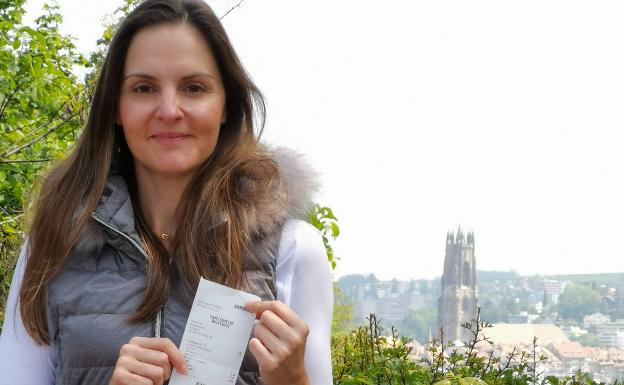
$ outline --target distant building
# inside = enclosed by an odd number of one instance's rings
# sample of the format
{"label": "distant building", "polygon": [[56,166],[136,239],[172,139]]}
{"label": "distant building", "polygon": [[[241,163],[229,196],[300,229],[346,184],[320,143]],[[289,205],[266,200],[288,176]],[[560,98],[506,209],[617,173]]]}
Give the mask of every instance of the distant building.
{"label": "distant building", "polygon": [[443,328],[446,341],[464,340],[469,337],[468,332],[460,325],[476,318],[478,305],[478,293],[476,283],[476,268],[474,235],[471,231],[465,237],[460,227],[456,235],[451,232],[447,234],[445,258],[441,289],[441,295],[438,301],[438,329]]}
{"label": "distant building", "polygon": [[597,325],[597,332],[600,345],[606,347],[611,347],[620,349],[624,348],[624,319],[622,319],[612,322],[608,322],[603,324]]}
{"label": "distant building", "polygon": [[407,316],[414,307],[412,304],[412,295],[406,295],[396,296],[390,296],[378,299],[376,304],[376,308],[375,312],[378,318],[386,328],[388,328],[393,325],[398,326],[401,321]]}
{"label": "distant building", "polygon": [[562,374],[571,374],[579,369],[585,372],[589,372],[592,368],[590,367],[593,361],[590,351],[582,346],[577,342],[566,342],[564,343],[554,343],[549,346],[550,351],[553,352],[562,363]]}
{"label": "distant building", "polygon": [[566,335],[570,338],[578,338],[588,333],[588,331],[577,326],[563,326],[562,329]]}
{"label": "distant building", "polygon": [[566,286],[567,282],[555,280],[548,279],[543,279],[545,280],[541,282],[540,289],[543,290],[544,297],[548,302],[553,303],[558,303],[559,296],[563,293]]}
{"label": "distant building", "polygon": [[518,324],[533,323],[536,319],[540,318],[538,314],[530,314],[526,311],[522,311],[518,314],[514,315],[509,315],[508,318],[508,323],[513,324]]}
{"label": "distant building", "polygon": [[535,303],[534,307],[535,311],[539,314],[541,314],[544,308],[543,303],[542,301],[539,301]]}
{"label": "distant building", "polygon": [[610,322],[610,318],[609,315],[607,315],[600,313],[595,313],[593,314],[584,316],[583,319],[583,327],[586,329],[590,328],[591,326],[595,326],[603,324]]}
{"label": "distant building", "polygon": [[484,330],[483,334],[496,344],[505,345],[518,346],[524,344],[530,344],[536,336],[539,343],[542,346],[553,343],[558,343],[569,342],[568,338],[559,326],[551,324],[516,324],[494,323],[492,327]]}
{"label": "distant building", "polygon": [[424,294],[416,290],[416,285],[410,285],[410,282],[404,282],[396,280],[389,281],[377,281],[373,284],[364,284],[358,287],[350,288],[345,289],[345,292],[352,294],[354,303],[353,310],[354,319],[357,324],[367,324],[367,318],[372,313],[376,315],[377,319],[381,321],[384,326],[389,329],[392,325],[397,326],[413,311],[425,308],[431,308],[435,306],[437,298],[433,293]]}

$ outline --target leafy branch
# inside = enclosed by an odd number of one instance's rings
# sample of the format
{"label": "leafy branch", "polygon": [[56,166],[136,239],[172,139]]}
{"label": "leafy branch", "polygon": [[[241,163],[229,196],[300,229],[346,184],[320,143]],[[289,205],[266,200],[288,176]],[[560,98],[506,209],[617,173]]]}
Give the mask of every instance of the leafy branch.
{"label": "leafy branch", "polygon": [[16,94],[20,89],[22,85],[22,83],[18,83],[9,95],[6,95],[3,99],[2,103],[0,106],[0,119],[2,119],[6,109],[11,100]]}
{"label": "leafy branch", "polygon": [[0,225],[2,225],[13,222],[17,222],[19,218],[23,216],[25,214],[21,213],[23,214],[17,214],[19,215],[9,217],[9,219],[0,222]]}
{"label": "leafy branch", "polygon": [[0,164],[27,163],[36,163],[52,161],[53,159],[49,158],[51,159],[26,159],[6,160],[0,160]]}
{"label": "leafy branch", "polygon": [[493,346],[493,343],[483,332],[485,329],[493,327],[491,323],[483,321],[481,318],[481,307],[477,307],[477,313],[476,318],[472,320],[461,325],[465,329],[470,333],[471,337],[469,340],[464,343],[468,349],[466,354],[468,361],[469,366],[473,365],[471,361],[476,358],[476,354],[475,350],[477,345],[482,342],[486,342]]}
{"label": "leafy branch", "polygon": [[[50,114],[42,118],[35,120],[24,125],[11,130],[12,131],[19,131],[21,132],[37,124],[37,127],[32,129],[21,138],[18,140],[23,140],[27,138],[43,128],[47,127],[50,124],[56,119],[58,118],[59,113],[67,104],[71,99],[69,99],[61,104],[62,105]],[[46,119],[45,123],[40,123],[44,121]]]}
{"label": "leafy branch", "polygon": [[338,221],[331,208],[321,206],[316,204],[308,214],[307,221],[320,231],[322,236],[328,259],[333,269],[336,267],[336,261],[330,239],[333,241],[340,235],[340,230],[338,225]]}
{"label": "leafy branch", "polygon": [[58,124],[50,128],[40,135],[34,139],[30,141],[25,144],[5,153],[0,155],[0,158],[6,158],[13,155],[38,142],[44,139],[53,132],[68,123],[73,118],[79,114],[77,113],[73,113],[64,119]]}

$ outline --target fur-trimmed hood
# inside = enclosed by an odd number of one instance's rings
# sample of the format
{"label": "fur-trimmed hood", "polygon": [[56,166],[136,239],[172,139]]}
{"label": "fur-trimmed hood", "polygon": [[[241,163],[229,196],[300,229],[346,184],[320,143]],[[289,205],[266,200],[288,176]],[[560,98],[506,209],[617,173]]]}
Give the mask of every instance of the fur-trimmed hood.
{"label": "fur-trimmed hood", "polygon": [[[279,179],[261,188],[267,193],[259,194],[245,194],[244,187],[241,195],[246,209],[245,216],[246,227],[249,234],[272,234],[279,229],[288,218],[304,219],[313,206],[313,197],[320,187],[318,175],[301,153],[282,147],[273,149],[268,149],[264,152],[277,163],[279,171]],[[129,236],[140,244],[140,239],[135,229],[133,208],[127,186],[123,178],[119,175],[111,175],[93,215]],[[99,249],[108,239],[101,226],[90,221],[83,230],[76,247],[80,251]],[[240,186],[245,186],[246,178],[253,178],[242,173]]]}

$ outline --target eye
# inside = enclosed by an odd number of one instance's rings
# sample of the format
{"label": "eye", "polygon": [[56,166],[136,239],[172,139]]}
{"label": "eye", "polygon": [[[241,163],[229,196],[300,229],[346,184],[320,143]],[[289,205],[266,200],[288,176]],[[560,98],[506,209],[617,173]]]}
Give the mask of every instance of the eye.
{"label": "eye", "polygon": [[133,88],[133,91],[137,93],[148,93],[153,92],[153,88],[151,86],[143,84],[139,85],[138,85]]}
{"label": "eye", "polygon": [[184,87],[185,91],[192,93],[197,93],[202,92],[205,90],[203,86],[199,84],[191,84]]}

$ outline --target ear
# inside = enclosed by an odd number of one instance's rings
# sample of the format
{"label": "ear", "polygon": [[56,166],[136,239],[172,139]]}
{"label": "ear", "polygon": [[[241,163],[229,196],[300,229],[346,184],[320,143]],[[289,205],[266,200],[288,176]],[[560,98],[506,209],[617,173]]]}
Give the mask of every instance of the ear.
{"label": "ear", "polygon": [[222,114],[221,125],[225,124],[227,120],[227,112],[225,108],[225,106]]}

